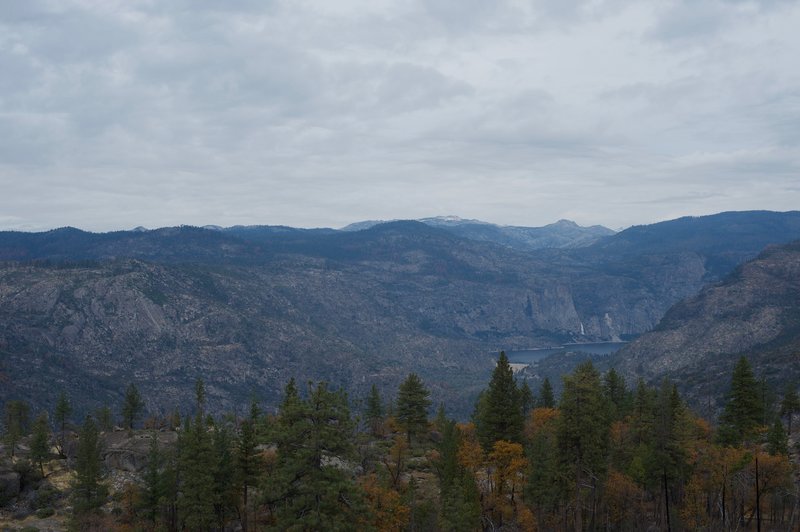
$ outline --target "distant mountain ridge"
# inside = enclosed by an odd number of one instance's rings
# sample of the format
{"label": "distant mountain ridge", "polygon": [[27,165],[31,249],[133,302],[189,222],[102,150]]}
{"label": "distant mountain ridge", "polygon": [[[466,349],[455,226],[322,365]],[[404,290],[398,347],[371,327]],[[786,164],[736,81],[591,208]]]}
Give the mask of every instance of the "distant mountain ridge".
{"label": "distant mountain ridge", "polygon": [[[201,375],[208,382],[210,403],[221,409],[255,390],[268,403],[278,396],[287,376],[328,380],[345,386],[358,396],[372,381],[391,391],[408,371],[421,371],[430,377],[435,396],[467,414],[498,350],[547,346],[570,342],[628,339],[654,328],[673,304],[720,279],[739,263],[755,256],[767,245],[800,238],[800,213],[741,212],[669,222],[623,231],[581,248],[518,250],[499,242],[475,240],[417,221],[390,222],[359,231],[258,226],[238,226],[221,230],[185,226],[142,231],[88,233],[70,227],[41,233],[0,232],[0,371],[11,384],[0,387],[0,400],[13,396],[53,402],[59,386],[70,386],[78,393],[91,383],[93,393],[83,394],[88,406],[117,396],[131,378],[149,389],[153,403],[167,407],[190,400],[192,381]],[[46,390],[37,390],[44,381],[57,383]]]}
{"label": "distant mountain ridge", "polygon": [[[478,220],[465,219],[455,216],[439,216],[415,220],[430,226],[440,228],[459,236],[473,240],[492,242],[518,250],[527,251],[548,248],[575,248],[589,245],[604,237],[614,235],[614,231],[600,225],[583,227],[569,220],[560,220],[542,227],[504,226]],[[345,226],[341,231],[359,231],[387,222],[373,220],[358,222]]]}

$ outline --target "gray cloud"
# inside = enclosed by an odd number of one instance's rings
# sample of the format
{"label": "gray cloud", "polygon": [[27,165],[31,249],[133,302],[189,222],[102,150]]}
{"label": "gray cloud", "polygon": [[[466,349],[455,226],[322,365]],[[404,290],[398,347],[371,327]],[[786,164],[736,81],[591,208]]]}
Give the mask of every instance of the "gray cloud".
{"label": "gray cloud", "polygon": [[268,223],[338,226],[364,218],[407,218],[450,213],[504,223],[537,225],[565,217],[617,227],[682,215],[751,208],[790,209],[800,203],[797,178],[800,167],[800,74],[794,65],[800,50],[800,7],[793,2],[716,0],[643,3],[620,0],[565,2],[542,0],[391,2],[387,1],[109,2],[41,0],[0,6],[0,169],[0,228],[40,229],[69,224],[99,231],[141,225]]}

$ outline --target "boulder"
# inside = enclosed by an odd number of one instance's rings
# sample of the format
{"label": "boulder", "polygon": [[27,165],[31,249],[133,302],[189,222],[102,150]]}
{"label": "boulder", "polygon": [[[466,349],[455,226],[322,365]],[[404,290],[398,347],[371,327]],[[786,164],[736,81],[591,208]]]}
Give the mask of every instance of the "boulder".
{"label": "boulder", "polygon": [[[103,440],[104,446],[103,457],[104,465],[109,469],[131,472],[141,472],[147,465],[147,459],[154,432],[139,432],[119,431],[104,434]],[[177,441],[177,432],[157,432],[156,435],[161,449],[175,445]]]}

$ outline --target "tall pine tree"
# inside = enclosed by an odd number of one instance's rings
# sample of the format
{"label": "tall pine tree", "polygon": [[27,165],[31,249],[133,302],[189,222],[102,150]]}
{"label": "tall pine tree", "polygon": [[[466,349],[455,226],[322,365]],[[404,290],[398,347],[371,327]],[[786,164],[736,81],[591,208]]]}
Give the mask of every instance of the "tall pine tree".
{"label": "tall pine tree", "polygon": [[275,431],[278,453],[275,473],[264,486],[265,499],[277,518],[276,528],[283,530],[352,530],[362,509],[360,492],[342,465],[356,456],[353,441],[355,427],[350,415],[346,395],[340,391],[330,391],[324,382],[312,387],[307,400],[300,399],[291,381],[292,387],[287,386],[287,396],[283,401]]}
{"label": "tall pine tree", "polygon": [[378,390],[375,384],[372,384],[369,395],[367,399],[365,415],[368,424],[373,435],[378,435],[383,418],[383,407]]}
{"label": "tall pine tree", "polygon": [[38,464],[41,474],[44,478],[44,472],[43,463],[50,455],[49,435],[50,437],[48,418],[46,412],[42,412],[35,420],[33,428],[33,433],[30,448],[30,458],[32,462]]}
{"label": "tall pine tree", "polygon": [[431,404],[429,399],[430,393],[424,386],[422,382],[415,373],[411,373],[399,387],[396,409],[396,417],[400,425],[405,429],[407,436],[407,440],[410,446],[413,437],[424,431],[428,425],[428,416],[427,411]]}
{"label": "tall pine tree", "polygon": [[144,404],[137,388],[133,382],[128,387],[126,391],[123,403],[122,410],[123,425],[125,428],[132,429],[135,422],[141,416]]}
{"label": "tall pine tree", "polygon": [[786,416],[788,425],[787,430],[788,434],[792,434],[792,422],[795,413],[800,412],[800,399],[797,393],[795,385],[791,385],[786,388],[783,399],[781,403],[781,408],[780,412],[782,416]]}
{"label": "tall pine tree", "polygon": [[524,423],[520,393],[515,381],[512,369],[505,352],[501,351],[483,400],[484,402],[476,420],[478,438],[485,449],[490,449],[496,441],[501,440],[516,442],[520,442]]}
{"label": "tall pine tree", "polygon": [[764,407],[761,396],[762,389],[760,384],[755,378],[749,363],[745,357],[741,357],[735,366],[732,374],[731,387],[725,407],[720,417],[720,424],[718,434],[718,438],[721,443],[729,445],[736,445],[755,438],[759,426],[762,422],[764,413]]}
{"label": "tall pine tree", "polygon": [[568,471],[573,480],[574,508],[574,527],[577,532],[582,532],[584,528],[583,517],[586,485],[596,486],[605,469],[610,427],[609,408],[603,392],[598,372],[589,361],[580,365],[573,374],[563,377],[564,385],[560,403],[560,415],[557,432],[560,461],[563,468]]}
{"label": "tall pine tree", "polygon": [[555,408],[555,399],[553,390],[552,385],[549,378],[545,377],[540,390],[539,398],[537,406],[545,408]]}
{"label": "tall pine tree", "polygon": [[205,392],[202,380],[198,380],[195,387],[197,409],[194,421],[188,417],[178,442],[179,454],[179,470],[181,482],[181,497],[176,501],[181,520],[187,529],[208,530],[215,521],[215,474],[217,467],[212,438],[208,431],[204,417]]}
{"label": "tall pine tree", "polygon": [[76,457],[75,462],[75,476],[72,493],[73,513],[79,519],[99,508],[105,501],[107,494],[107,489],[101,482],[103,475],[101,457],[101,444],[98,430],[94,421],[91,417],[87,416],[79,431]]}
{"label": "tall pine tree", "polygon": [[57,441],[57,450],[60,458],[66,458],[64,451],[65,435],[67,423],[72,412],[72,407],[67,397],[65,392],[61,391],[54,412],[54,418],[59,434]]}
{"label": "tall pine tree", "polygon": [[3,439],[8,448],[10,456],[14,457],[16,447],[22,437],[26,436],[29,432],[30,424],[29,416],[30,408],[26,402],[18,400],[13,400],[6,403],[4,411],[4,431]]}

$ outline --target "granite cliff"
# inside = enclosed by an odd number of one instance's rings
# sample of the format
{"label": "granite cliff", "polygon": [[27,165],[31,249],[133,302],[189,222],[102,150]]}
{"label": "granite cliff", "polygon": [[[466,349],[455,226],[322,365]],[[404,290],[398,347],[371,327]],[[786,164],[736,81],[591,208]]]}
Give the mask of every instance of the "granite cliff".
{"label": "granite cliff", "polygon": [[210,406],[222,410],[255,394],[273,405],[288,377],[329,380],[361,396],[372,382],[391,391],[409,371],[417,371],[433,386],[434,400],[445,399],[460,415],[469,412],[474,394],[482,387],[498,350],[633,337],[653,328],[672,304],[691,295],[767,245],[800,237],[800,213],[728,213],[714,217],[685,219],[624,231],[582,248],[523,252],[498,244],[467,239],[418,222],[394,222],[354,232],[266,227],[238,228],[235,232],[187,227],[95,234],[68,228],[42,233],[0,233],[0,379],[0,400],[16,396],[49,406],[63,387],[87,410],[103,403],[116,404],[126,383],[137,382],[147,398],[150,410],[167,409],[190,402],[194,380],[202,376],[208,383]]}
{"label": "granite cliff", "polygon": [[769,247],[755,259],[739,266],[721,282],[704,288],[700,293],[672,306],[654,330],[643,335],[615,355],[613,364],[629,377],[641,376],[651,382],[667,377],[675,380],[698,408],[712,415],[718,406],[718,401],[729,385],[731,371],[739,356],[747,356],[760,378],[765,378],[775,394],[782,393],[784,384],[800,382],[800,240],[786,245]]}

